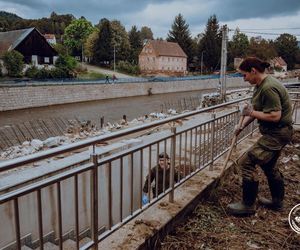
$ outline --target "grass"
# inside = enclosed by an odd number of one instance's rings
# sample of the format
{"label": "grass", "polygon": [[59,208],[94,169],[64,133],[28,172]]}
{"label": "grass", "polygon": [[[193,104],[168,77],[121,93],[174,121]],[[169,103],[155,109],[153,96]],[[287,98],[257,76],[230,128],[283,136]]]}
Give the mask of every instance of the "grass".
{"label": "grass", "polygon": [[91,71],[89,72],[83,72],[79,74],[77,78],[80,79],[105,79],[106,75],[96,72]]}

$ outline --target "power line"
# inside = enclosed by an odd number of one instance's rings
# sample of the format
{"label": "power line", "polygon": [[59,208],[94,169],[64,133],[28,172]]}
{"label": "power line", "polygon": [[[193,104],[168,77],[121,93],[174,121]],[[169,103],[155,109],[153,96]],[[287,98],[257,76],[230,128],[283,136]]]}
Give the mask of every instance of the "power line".
{"label": "power line", "polygon": [[[240,30],[241,32],[246,33],[253,34],[268,35],[276,35],[278,36],[283,34],[281,33],[275,33],[261,32],[253,32],[244,30]],[[290,34],[296,36],[300,36],[300,34]]]}
{"label": "power line", "polygon": [[286,30],[299,29],[300,31],[300,28],[294,27],[292,28],[259,28],[255,29],[251,28],[250,29],[246,28],[241,29],[243,30],[251,30],[249,31],[254,30]]}

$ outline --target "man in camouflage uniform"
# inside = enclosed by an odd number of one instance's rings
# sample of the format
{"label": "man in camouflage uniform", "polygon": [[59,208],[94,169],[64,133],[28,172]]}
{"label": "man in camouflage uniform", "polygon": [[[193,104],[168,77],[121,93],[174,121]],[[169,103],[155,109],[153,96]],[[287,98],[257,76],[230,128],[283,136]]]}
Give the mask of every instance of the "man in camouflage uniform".
{"label": "man in camouflage uniform", "polygon": [[271,65],[256,58],[246,58],[239,67],[240,72],[244,75],[244,80],[255,86],[251,103],[244,107],[242,114],[245,118],[241,127],[236,129],[235,134],[237,135],[248,125],[256,119],[259,124],[259,129],[262,135],[259,139],[245,154],[241,159],[239,163],[241,168],[243,183],[243,196],[241,202],[229,204],[227,208],[229,213],[233,215],[250,215],[255,213],[255,202],[258,191],[258,182],[256,174],[256,165],[260,166],[266,175],[271,193],[272,199],[260,198],[259,202],[266,207],[275,210],[279,210],[283,207],[284,189],[284,182],[283,177],[276,164],[282,149],[291,139],[293,131],[292,124],[292,108],[288,93],[284,86],[275,79],[265,73],[265,69]]}

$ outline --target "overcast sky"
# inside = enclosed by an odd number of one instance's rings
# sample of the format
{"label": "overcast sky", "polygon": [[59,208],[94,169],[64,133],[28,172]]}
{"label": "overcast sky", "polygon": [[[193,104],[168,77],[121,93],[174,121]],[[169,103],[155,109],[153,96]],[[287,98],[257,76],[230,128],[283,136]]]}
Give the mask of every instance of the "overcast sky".
{"label": "overcast sky", "polygon": [[[300,0],[125,0],[19,0],[0,0],[0,10],[14,13],[24,18],[35,18],[49,17],[51,12],[54,11],[58,14],[72,14],[77,18],[83,16],[94,24],[98,23],[101,18],[115,19],[120,20],[128,31],[132,25],[137,25],[138,27],[147,26],[151,28],[155,37],[166,37],[170,29],[175,17],[179,12],[183,15],[189,25],[193,37],[204,31],[208,18],[215,13],[219,21],[220,25],[227,24],[230,29],[234,29],[238,26],[241,30],[250,29],[257,29],[250,32],[273,33],[282,33],[286,32],[292,34],[297,35],[297,39],[300,40]],[[276,39],[277,35],[270,35],[262,34],[263,37]],[[247,33],[250,36],[256,36],[260,34]],[[256,30],[258,29],[270,29],[268,30]]]}

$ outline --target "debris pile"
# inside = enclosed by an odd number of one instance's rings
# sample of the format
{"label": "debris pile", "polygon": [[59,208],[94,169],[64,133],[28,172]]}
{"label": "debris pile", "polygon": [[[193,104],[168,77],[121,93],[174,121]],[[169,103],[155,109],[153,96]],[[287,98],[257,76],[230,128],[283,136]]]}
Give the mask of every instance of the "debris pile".
{"label": "debris pile", "polygon": [[[166,113],[158,112],[153,112],[147,115],[136,118],[131,121],[127,121],[126,116],[118,122],[107,122],[105,126],[101,130],[94,124],[89,120],[85,121],[73,120],[68,120],[68,126],[66,127],[65,134],[61,136],[55,136],[42,140],[35,138],[31,140],[26,140],[20,145],[12,146],[7,148],[0,152],[0,161],[3,160],[11,159],[27,155],[43,150],[59,146],[68,144],[90,137],[98,136],[122,129],[136,126],[142,124],[151,122],[157,120],[164,119],[171,116],[176,115],[180,113],[185,113],[191,111],[187,109],[179,111],[174,108],[169,108]],[[244,92],[240,96],[239,92],[233,92],[231,98],[240,98],[247,92]],[[215,92],[207,96],[215,96]],[[168,129],[170,127],[165,125],[164,129]],[[199,105],[197,108],[198,109],[202,108]]]}
{"label": "debris pile", "polygon": [[67,133],[61,136],[50,137],[45,140],[34,139],[30,141],[29,140],[24,142],[20,145],[10,147],[0,152],[0,161],[3,160],[11,159],[32,154],[37,152],[51,148],[57,147],[61,145],[65,145],[87,138],[101,135],[105,134],[110,133],[117,130],[135,126],[145,123],[160,119],[163,119],[171,115],[177,114],[176,110],[170,110],[169,114],[158,113],[154,113],[136,118],[128,122],[124,119],[114,123],[107,122],[103,129],[99,129],[90,121],[84,121],[80,122],[69,120],[70,124],[67,129]]}

